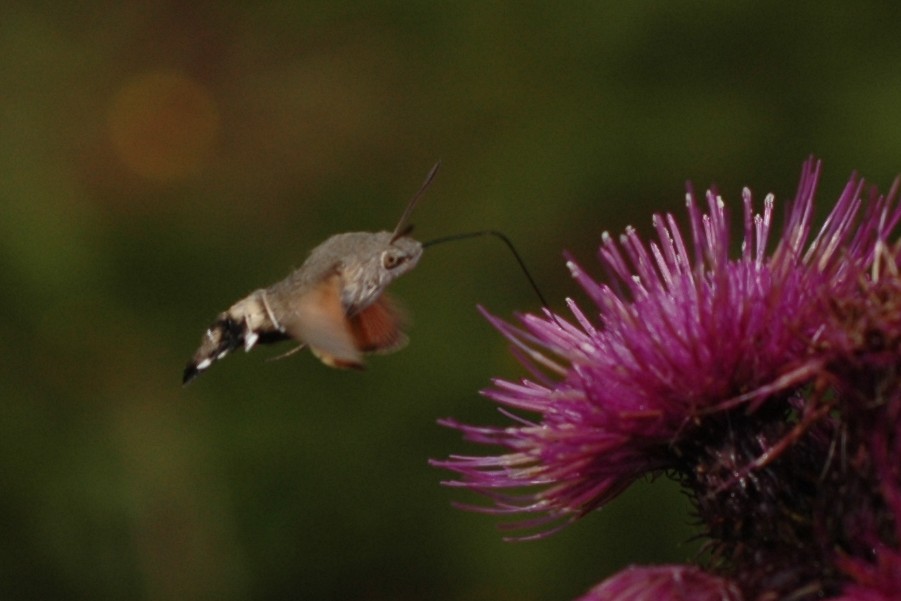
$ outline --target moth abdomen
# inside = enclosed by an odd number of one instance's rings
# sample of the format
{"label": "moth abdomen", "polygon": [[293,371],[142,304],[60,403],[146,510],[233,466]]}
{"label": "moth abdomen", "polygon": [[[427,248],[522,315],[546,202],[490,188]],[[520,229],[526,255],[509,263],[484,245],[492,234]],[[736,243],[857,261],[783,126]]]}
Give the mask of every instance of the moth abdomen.
{"label": "moth abdomen", "polygon": [[244,325],[233,320],[223,313],[205,332],[200,346],[186,366],[183,375],[183,384],[190,382],[215,361],[222,358],[235,348],[244,344]]}
{"label": "moth abdomen", "polygon": [[259,290],[246,297],[218,316],[215,322],[207,329],[202,338],[200,346],[186,366],[183,375],[183,384],[187,384],[216,361],[223,358],[234,349],[241,347],[248,351],[257,344],[265,344],[282,341],[289,338],[272,319],[265,291]]}

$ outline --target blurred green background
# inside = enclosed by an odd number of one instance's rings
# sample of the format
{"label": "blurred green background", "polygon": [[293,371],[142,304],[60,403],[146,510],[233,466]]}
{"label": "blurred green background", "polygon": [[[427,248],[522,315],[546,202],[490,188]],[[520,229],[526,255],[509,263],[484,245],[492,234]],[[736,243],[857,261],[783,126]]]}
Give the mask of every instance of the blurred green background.
{"label": "blurred green background", "polygon": [[414,217],[420,239],[483,228],[500,228],[513,239],[556,309],[568,295],[583,300],[563,266],[564,248],[591,265],[601,232],[634,224],[649,237],[652,211],[681,211],[685,179],[702,188],[715,181],[727,198],[737,199],[743,184],[781,199],[793,194],[802,160],[814,152],[826,161],[821,199],[834,199],[853,168],[886,188],[901,166],[901,8],[893,3],[671,2],[572,3],[396,2],[88,2],[71,5],[6,0],[0,9],[0,331],[0,596],[4,599],[329,599],[568,600],[628,563],[686,561],[696,552],[687,504],[666,480],[639,484],[605,510],[544,541],[506,544],[493,517],[454,510],[449,502],[473,500],[438,483],[449,475],[426,465],[428,459],[476,450],[434,422],[445,415],[485,424],[502,419],[478,392],[494,376],[521,377],[503,341],[474,310],[478,302],[500,315],[537,310],[535,297],[503,245],[486,238],[428,250],[416,271],[392,286],[415,317],[410,346],[396,355],[374,358],[364,374],[329,370],[305,353],[267,363],[285,347],[232,356],[183,389],[180,372],[213,317],[244,294],[287,275],[316,243],[339,231],[390,229],[436,158],[444,168]]}

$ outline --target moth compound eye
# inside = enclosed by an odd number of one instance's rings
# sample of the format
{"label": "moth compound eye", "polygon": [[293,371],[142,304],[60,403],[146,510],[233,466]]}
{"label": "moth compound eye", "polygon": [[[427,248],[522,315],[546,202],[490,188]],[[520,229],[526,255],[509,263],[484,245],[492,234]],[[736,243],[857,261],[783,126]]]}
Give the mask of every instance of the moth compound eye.
{"label": "moth compound eye", "polygon": [[382,256],[382,263],[384,268],[390,270],[395,268],[406,261],[406,257],[402,254],[396,253],[389,251],[385,251]]}

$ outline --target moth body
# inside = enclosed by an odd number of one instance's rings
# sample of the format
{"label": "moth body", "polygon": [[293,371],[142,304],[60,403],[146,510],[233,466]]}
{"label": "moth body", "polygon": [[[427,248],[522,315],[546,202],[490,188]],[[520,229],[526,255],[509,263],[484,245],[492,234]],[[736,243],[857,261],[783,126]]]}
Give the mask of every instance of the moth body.
{"label": "moth body", "polygon": [[256,345],[292,339],[310,350],[327,365],[346,368],[362,368],[364,353],[396,351],[406,343],[404,315],[384,292],[390,282],[416,267],[424,246],[407,235],[411,230],[408,220],[416,203],[433,179],[439,167],[438,162],[431,170],[419,190],[408,203],[394,231],[342,233],[332,236],[312,250],[302,265],[282,280],[264,289],[257,289],[220,314],[203,335],[199,347],[183,371],[183,383],[187,383],[233,350],[242,346],[248,352]]}
{"label": "moth body", "polygon": [[199,347],[184,370],[183,382],[188,383],[215,362],[240,346],[249,352],[256,344],[266,344],[292,339],[305,346],[326,364],[335,367],[362,368],[362,354],[374,352],[391,352],[405,345],[404,315],[383,291],[392,281],[415,267],[422,253],[422,245],[412,238],[385,232],[359,232],[334,235],[315,248],[301,266],[282,280],[264,289],[255,290],[220,314],[204,334]]}

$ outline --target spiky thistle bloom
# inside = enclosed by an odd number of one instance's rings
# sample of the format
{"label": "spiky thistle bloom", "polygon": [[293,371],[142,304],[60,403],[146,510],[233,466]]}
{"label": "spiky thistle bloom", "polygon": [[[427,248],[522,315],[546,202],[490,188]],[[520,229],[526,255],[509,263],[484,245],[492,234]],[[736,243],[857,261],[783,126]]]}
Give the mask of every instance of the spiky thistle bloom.
{"label": "spiky thistle bloom", "polygon": [[611,501],[639,477],[665,473],[678,480],[691,496],[711,553],[707,572],[683,566],[637,568],[600,584],[584,599],[726,599],[901,598],[901,279],[898,272],[899,247],[889,241],[901,215],[894,201],[898,183],[886,197],[865,189],[864,181],[853,175],[820,231],[811,240],[813,204],[821,165],[812,159],[805,163],[796,197],[788,207],[781,235],[774,241],[774,198],[766,196],[761,213],[755,213],[750,190],[743,191],[743,237],[738,255],[732,258],[727,207],[716,191],[708,191],[702,203],[689,188],[687,197],[690,237],[684,236],[673,215],[653,218],[658,241],[645,244],[631,228],[617,242],[605,234],[599,254],[608,278],[601,284],[570,257],[568,268],[596,306],[593,316],[568,299],[571,318],[549,313],[521,316],[517,326],[488,315],[533,377],[517,382],[497,379],[486,393],[512,420],[508,425],[480,427],[445,419],[472,441],[502,447],[502,454],[486,457],[457,455],[434,463],[459,474],[450,484],[483,493],[493,502],[484,511],[521,516],[522,537],[542,536]]}

